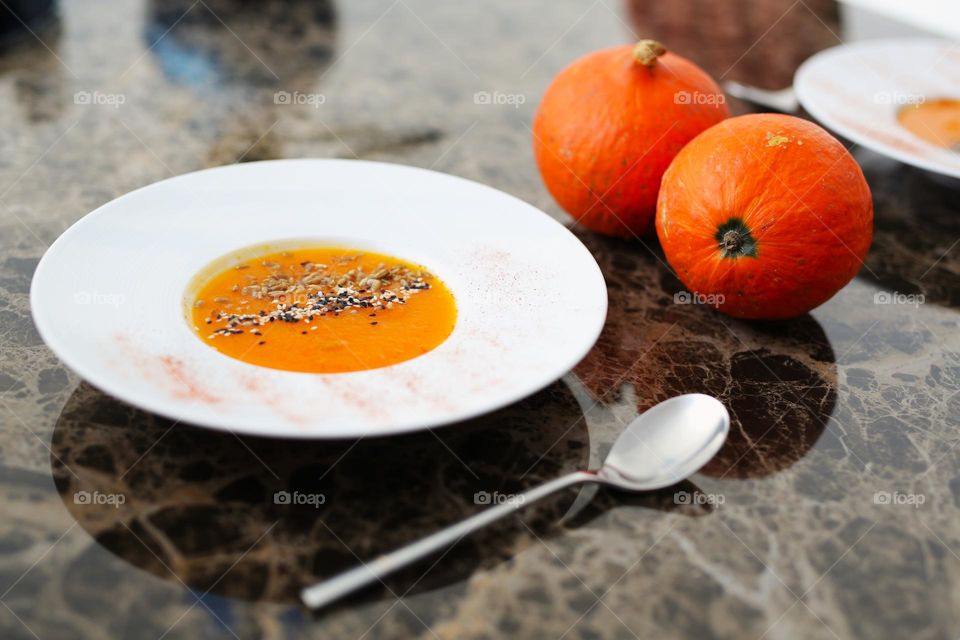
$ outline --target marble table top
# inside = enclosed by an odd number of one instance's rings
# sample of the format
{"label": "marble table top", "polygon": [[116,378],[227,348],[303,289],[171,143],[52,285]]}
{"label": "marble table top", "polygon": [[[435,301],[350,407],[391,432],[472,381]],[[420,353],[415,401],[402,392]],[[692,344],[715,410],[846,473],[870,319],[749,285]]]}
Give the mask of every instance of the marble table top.
{"label": "marble table top", "polygon": [[[744,323],[674,299],[682,287],[666,266],[655,239],[616,240],[574,230],[599,261],[610,290],[609,323],[593,351],[565,378],[514,406],[464,425],[399,438],[295,444],[208,432],[138,411],[88,386],[61,365],[38,337],[29,314],[29,283],[38,259],[57,236],[85,213],[130,190],[183,172],[235,162],[294,157],[365,158],[428,167],[483,182],[526,200],[569,224],[542,185],[533,162],[529,126],[536,105],[551,77],[579,54],[639,37],[656,37],[719,77],[777,89],[788,84],[800,61],[844,37],[838,9],[830,0],[619,2],[613,0],[444,3],[416,0],[244,2],[237,0],[62,0],[57,18],[38,22],[0,55],[0,637],[7,639],[392,638],[956,638],[960,633],[960,192],[919,172],[852,145],[875,195],[875,241],[861,273],[831,301],[797,321]],[[694,391],[718,395],[732,411],[732,433],[720,455],[687,483],[648,495],[562,493],[323,613],[307,612],[295,602],[297,588],[478,510],[477,495],[506,496],[561,472],[595,464],[632,416],[670,395]],[[277,491],[323,495],[323,504],[276,505]]]}

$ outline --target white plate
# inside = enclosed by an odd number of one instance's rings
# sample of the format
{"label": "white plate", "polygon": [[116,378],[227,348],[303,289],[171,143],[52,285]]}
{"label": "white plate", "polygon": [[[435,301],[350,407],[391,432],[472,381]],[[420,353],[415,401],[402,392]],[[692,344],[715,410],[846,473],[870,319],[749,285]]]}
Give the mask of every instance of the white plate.
{"label": "white plate", "polygon": [[918,138],[898,124],[897,115],[899,109],[917,100],[939,98],[960,98],[960,44],[935,38],[870,40],[838,46],[816,54],[801,65],[796,74],[794,84],[799,101],[809,113],[827,127],[856,143],[905,163],[939,174],[960,178],[960,153],[932,145]]}
{"label": "white plate", "polygon": [[[67,366],[100,389],[138,407],[185,422],[247,434],[301,438],[331,438],[396,434],[459,421],[505,406],[546,386],[572,368],[591,349],[603,325],[607,306],[606,284],[592,255],[566,228],[529,204],[489,187],[444,174],[391,164],[334,160],[287,160],[236,165],[187,174],[142,188],[106,204],[74,224],[48,250],[36,270],[31,289],[32,312],[42,338]],[[182,300],[190,279],[211,261],[234,250],[268,241],[301,239],[383,252],[425,265],[453,290],[459,313],[454,332],[443,344],[422,356],[387,368],[343,374],[308,374],[267,369],[232,359],[204,344],[187,324]]]}

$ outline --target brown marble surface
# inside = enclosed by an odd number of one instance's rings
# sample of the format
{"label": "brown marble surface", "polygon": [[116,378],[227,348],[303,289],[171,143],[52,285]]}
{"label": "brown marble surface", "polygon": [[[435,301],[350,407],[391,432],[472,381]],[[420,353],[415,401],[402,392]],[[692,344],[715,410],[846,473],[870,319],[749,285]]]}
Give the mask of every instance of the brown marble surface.
{"label": "brown marble surface", "polygon": [[[528,128],[537,101],[553,74],[579,54],[640,36],[659,38],[719,76],[774,88],[787,85],[798,62],[844,35],[836,6],[826,1],[530,2],[441,3],[419,0],[353,2],[119,1],[61,1],[59,20],[0,55],[0,634],[5,639],[144,638],[957,638],[960,633],[960,314],[960,192],[904,166],[854,147],[876,197],[876,237],[862,274],[832,300],[803,319],[777,324],[743,323],[673,299],[682,287],[665,266],[655,240],[616,241],[578,231],[608,278],[611,305],[607,327],[593,352],[560,382],[516,405],[468,424],[394,439],[308,444],[239,438],[170,423],[109,398],[64,369],[40,341],[29,316],[30,275],[46,247],[77,218],[124,192],[175,174],[238,161],[293,157],[360,157],[429,167],[491,184],[566,220],[541,185],[532,158]],[[564,493],[322,614],[306,612],[292,598],[298,587],[474,512],[476,492],[511,493],[557,473],[598,462],[624,423],[659,400],[690,390],[716,394],[735,417],[730,440],[719,456],[690,482],[651,495]],[[323,496],[323,505],[277,505],[278,490]],[[276,91],[323,96],[323,104],[275,104]],[[876,293],[922,296],[922,304],[875,304]],[[517,105],[477,103],[483,92],[511,95]]]}

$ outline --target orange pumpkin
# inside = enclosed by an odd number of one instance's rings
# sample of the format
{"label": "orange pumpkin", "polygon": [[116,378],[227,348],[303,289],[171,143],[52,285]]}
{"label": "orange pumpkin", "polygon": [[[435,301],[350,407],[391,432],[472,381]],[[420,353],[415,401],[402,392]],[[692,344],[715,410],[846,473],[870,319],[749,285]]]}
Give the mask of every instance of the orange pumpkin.
{"label": "orange pumpkin", "polygon": [[815,124],[796,117],[774,114],[753,114],[729,119],[705,131],[680,152],[663,177],[657,209],[656,229],[667,260],[685,286],[727,314],[742,318],[779,319],[801,315],[825,302],[852,279],[862,265],[872,239],[873,208],[870,190],[857,163],[841,143]]}
{"label": "orange pumpkin", "polygon": [[729,115],[722,91],[706,73],[690,61],[668,52],[656,41],[644,40],[634,46],[628,45],[601,50],[582,57],[557,75],[545,94],[533,122],[534,151],[542,178],[559,205],[585,226],[601,233],[624,236],[639,235],[651,229],[662,174],[679,150],[696,135]]}

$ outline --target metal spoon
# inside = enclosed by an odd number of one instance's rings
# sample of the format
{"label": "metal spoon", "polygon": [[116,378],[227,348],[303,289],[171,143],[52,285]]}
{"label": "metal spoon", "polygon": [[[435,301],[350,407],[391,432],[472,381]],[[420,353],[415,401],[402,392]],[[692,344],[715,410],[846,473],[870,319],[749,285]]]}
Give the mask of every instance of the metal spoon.
{"label": "metal spoon", "polygon": [[381,581],[384,577],[404,566],[457,542],[463,537],[525,506],[537,501],[561,489],[582,483],[600,483],[631,491],[646,491],[670,486],[692,475],[714,456],[725,440],[729,429],[729,416],[724,406],[715,398],[701,394],[688,394],[675,397],[658,404],[634,419],[618,437],[601,468],[595,471],[577,471],[547,482],[503,503],[498,504],[422,539],[301,591],[301,599],[309,608],[318,608],[373,582]]}

